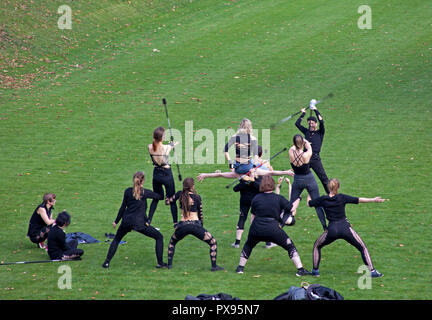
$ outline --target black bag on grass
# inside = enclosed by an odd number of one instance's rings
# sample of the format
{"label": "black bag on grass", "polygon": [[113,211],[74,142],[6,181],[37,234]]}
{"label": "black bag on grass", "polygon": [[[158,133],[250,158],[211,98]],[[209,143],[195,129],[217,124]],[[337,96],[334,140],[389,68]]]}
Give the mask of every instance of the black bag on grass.
{"label": "black bag on grass", "polygon": [[322,286],[318,284],[314,284],[310,285],[307,283],[302,283],[300,287],[291,286],[288,291],[274,298],[274,300],[344,300],[343,296],[333,289]]}
{"label": "black bag on grass", "polygon": [[306,288],[307,300],[344,300],[344,297],[337,292],[336,290],[317,284],[313,284],[311,285],[310,285]]}
{"label": "black bag on grass", "polygon": [[236,297],[232,297],[231,295],[223,293],[220,293],[212,295],[206,294],[199,294],[199,295],[195,297],[190,295],[186,295],[185,300],[240,300],[240,299]]}

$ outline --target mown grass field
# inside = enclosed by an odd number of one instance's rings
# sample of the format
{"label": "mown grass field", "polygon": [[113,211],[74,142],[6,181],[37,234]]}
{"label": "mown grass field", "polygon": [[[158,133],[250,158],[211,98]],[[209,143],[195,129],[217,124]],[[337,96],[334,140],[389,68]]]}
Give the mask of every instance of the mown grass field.
{"label": "mown grass field", "polygon": [[[59,263],[0,266],[0,299],[85,300],[97,299],[150,300],[182,300],[187,295],[226,293],[242,299],[270,300],[304,281],[331,287],[350,300],[430,299],[432,274],[430,230],[431,226],[430,207],[432,68],[432,5],[427,1],[368,1],[372,11],[372,29],[358,29],[359,6],[366,3],[356,0],[332,2],[322,0],[291,2],[281,0],[221,1],[3,1],[0,5],[0,144],[0,261],[44,260],[48,256],[26,238],[29,217],[46,191],[58,194],[55,214],[65,209],[73,216],[67,232],[85,232],[98,239],[102,243],[81,245],[85,252],[82,261],[66,263],[72,269],[72,289],[58,289]],[[275,122],[307,106],[310,99],[323,97],[331,92],[335,96],[317,107],[324,116],[327,131],[321,154],[328,176],[340,178],[342,193],[367,197],[381,196],[391,200],[382,204],[365,204],[347,207],[348,218],[369,248],[374,264],[385,277],[373,280],[371,289],[359,289],[357,270],[362,263],[359,252],[341,240],[324,249],[319,278],[298,278],[286,252],[280,248],[264,249],[262,243],[254,250],[243,275],[235,274],[241,249],[232,249],[238,215],[239,194],[225,188],[229,180],[211,178],[196,186],[203,199],[206,227],[218,240],[218,264],[226,268],[224,272],[211,273],[207,245],[192,237],[184,239],[177,246],[173,270],[155,270],[154,240],[135,233],[127,234],[108,270],[100,268],[108,249],[104,234],[110,232],[126,187],[130,186],[133,173],[142,169],[147,175],[146,187],[151,189],[152,167],[146,148],[156,127],[167,123],[161,99],[167,98],[172,127],[182,133],[182,161],[191,150],[185,150],[185,128],[187,121],[193,121],[193,130],[208,129],[216,138],[218,129],[236,129],[241,119],[247,116],[260,133]],[[297,225],[286,229],[296,245],[306,268],[312,269],[312,246],[322,230],[314,211],[302,202],[298,211]],[[293,119],[270,133],[271,155],[289,145],[296,130]],[[168,207],[160,202],[153,221],[164,236],[164,255],[173,230]],[[180,165],[182,177],[196,177],[198,173],[227,169],[227,164],[216,164],[217,146],[213,164],[184,163]],[[58,7],[65,4],[72,8],[72,30],[58,29]],[[276,170],[290,168],[286,152],[271,163]],[[195,136],[194,152],[205,143]],[[247,238],[248,223],[241,243]]]}

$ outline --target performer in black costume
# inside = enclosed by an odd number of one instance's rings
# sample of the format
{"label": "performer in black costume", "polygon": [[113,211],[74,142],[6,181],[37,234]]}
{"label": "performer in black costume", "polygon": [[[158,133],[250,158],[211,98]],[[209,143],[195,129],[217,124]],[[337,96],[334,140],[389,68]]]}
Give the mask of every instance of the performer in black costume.
{"label": "performer in black costume", "polygon": [[369,268],[372,278],[384,276],[374,268],[369,252],[365,244],[359,235],[353,229],[346,217],[345,210],[345,205],[350,203],[354,204],[370,202],[377,202],[381,203],[386,200],[380,197],[370,198],[360,198],[338,193],[340,182],[336,179],[331,179],[328,184],[330,193],[313,200],[308,199],[308,205],[312,207],[323,207],[327,218],[329,222],[328,228],[316,241],[313,248],[313,269],[312,274],[319,277],[319,266],[321,258],[321,249],[325,246],[330,244],[337,239],[343,239],[352,245],[360,251],[364,264]]}
{"label": "performer in black costume", "polygon": [[196,193],[193,178],[187,177],[183,182],[183,190],[176,193],[172,201],[179,201],[179,205],[181,210],[181,220],[175,228],[175,231],[170,240],[168,248],[168,268],[172,268],[172,263],[174,256],[176,244],[181,240],[188,235],[192,235],[208,244],[210,248],[211,271],[217,271],[225,269],[217,265],[217,241],[203,226],[203,214],[201,197]]}
{"label": "performer in black costume", "polygon": [[[171,151],[178,142],[173,142],[173,144],[165,145],[163,143],[165,133],[165,129],[163,127],[159,127],[154,130],[152,144],[148,144],[148,150],[154,166],[153,175],[153,191],[159,194],[164,198],[164,192],[163,187],[165,187],[166,195],[166,203],[170,202],[170,208],[172,216],[172,220],[174,225],[178,222],[178,212],[176,204],[174,201],[170,201],[175,193],[175,185],[171,167],[168,161],[168,158]],[[159,201],[158,199],[153,199],[150,206],[148,218],[148,223],[151,223],[155,211]]]}
{"label": "performer in black costume", "polygon": [[[306,113],[306,109],[304,108],[301,110],[302,112],[295,124],[298,129],[304,134],[306,140],[310,142],[312,147],[312,156],[310,160],[310,166],[316,174],[320,180],[327,194],[329,191],[327,185],[329,181],[325,170],[321,162],[320,153],[325,133],[324,121],[320,113],[312,101],[309,108],[315,111],[316,117],[312,116],[307,119],[309,127],[310,128],[306,128],[300,124]],[[317,117],[319,122],[319,129],[317,129]]]}
{"label": "performer in black costume", "polygon": [[[314,177],[310,170],[309,165],[312,154],[311,144],[300,135],[298,134],[293,137],[293,145],[289,150],[290,162],[295,174],[290,198],[293,201],[300,197],[303,190],[306,189],[312,199],[318,198],[320,196],[318,186]],[[316,210],[317,215],[325,231],[327,227],[326,224],[324,211],[321,207],[317,207]]]}
{"label": "performer in black costume", "polygon": [[143,188],[145,177],[143,172],[139,171],[133,175],[133,187],[127,188],[124,192],[123,200],[113,225],[114,230],[121,219],[122,221],[120,226],[117,231],[108,251],[106,259],[101,267],[108,268],[111,260],[115,254],[119,244],[123,237],[128,233],[133,230],[156,240],[155,249],[158,266],[155,267],[159,268],[167,266],[163,261],[163,237],[161,233],[148,223],[148,219],[146,214],[147,206],[147,198],[153,199],[162,200],[163,196],[150,190]]}
{"label": "performer in black costume", "polygon": [[[236,270],[237,273],[242,273],[254,247],[261,241],[272,242],[280,246],[286,250],[297,269],[296,276],[310,275],[310,272],[304,269],[299,255],[295,246],[290,238],[281,227],[280,223],[284,221],[293,221],[292,217],[301,199],[298,199],[292,203],[282,196],[274,193],[275,183],[272,177],[268,176],[264,176],[260,185],[260,193],[252,199],[251,214],[255,215],[250,227],[247,240],[243,247],[240,258],[239,264]],[[285,219],[287,214],[289,219]]]}

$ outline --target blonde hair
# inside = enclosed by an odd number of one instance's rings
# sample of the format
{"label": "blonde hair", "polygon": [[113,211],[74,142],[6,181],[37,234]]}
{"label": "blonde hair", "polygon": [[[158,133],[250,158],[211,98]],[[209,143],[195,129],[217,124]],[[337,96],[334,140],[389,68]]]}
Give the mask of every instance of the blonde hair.
{"label": "blonde hair", "polygon": [[139,171],[135,173],[133,177],[133,195],[136,200],[140,200],[141,196],[141,191],[142,187],[141,187],[144,182],[145,178],[145,176],[143,172],[141,171]]}
{"label": "blonde hair", "polygon": [[249,119],[245,118],[244,117],[240,123],[238,132],[245,132],[249,134],[252,134],[253,129],[252,128],[252,123]]}
{"label": "blonde hair", "polygon": [[332,178],[328,183],[328,187],[331,192],[335,194],[339,193],[338,192],[339,186],[340,188],[340,183],[338,179],[334,178]]}

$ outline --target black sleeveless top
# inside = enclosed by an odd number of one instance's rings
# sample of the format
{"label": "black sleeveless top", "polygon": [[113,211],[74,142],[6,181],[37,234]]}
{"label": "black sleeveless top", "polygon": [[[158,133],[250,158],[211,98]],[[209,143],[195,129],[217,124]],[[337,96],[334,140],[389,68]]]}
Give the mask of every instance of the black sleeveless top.
{"label": "black sleeveless top", "polygon": [[310,173],[310,163],[304,163],[301,157],[303,157],[302,156],[304,152],[303,152],[299,154],[295,154],[295,160],[293,161],[297,161],[303,164],[300,166],[295,166],[292,162],[290,163],[295,175],[306,175]]}
{"label": "black sleeveless top", "polygon": [[296,176],[297,175],[305,175],[310,173],[310,164],[308,163],[302,165],[298,167],[291,163],[291,166]]}
{"label": "black sleeveless top", "polygon": [[41,207],[45,209],[47,214],[50,219],[52,214],[51,212],[53,208],[54,207],[47,209],[46,205],[42,204],[40,204],[34,211],[31,217],[29,222],[29,226],[27,236],[31,236],[35,235],[40,232],[41,229],[47,226],[45,222],[37,211]]}

